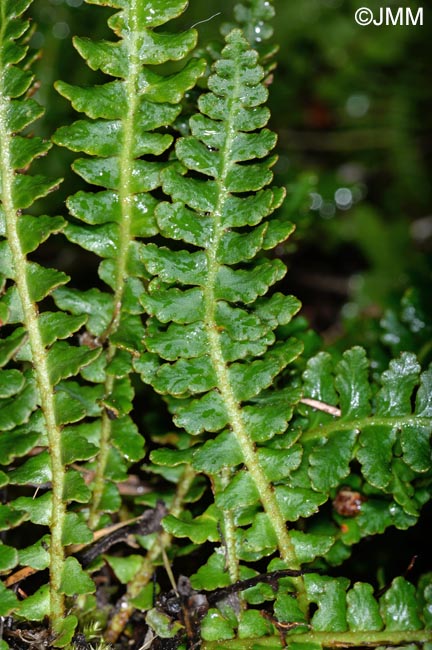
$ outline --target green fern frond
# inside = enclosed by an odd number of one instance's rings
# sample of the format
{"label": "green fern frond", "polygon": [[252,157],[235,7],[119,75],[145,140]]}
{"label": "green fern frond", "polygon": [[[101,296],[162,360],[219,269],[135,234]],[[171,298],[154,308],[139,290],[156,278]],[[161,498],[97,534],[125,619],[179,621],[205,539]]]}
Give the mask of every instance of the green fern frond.
{"label": "green fern frond", "polygon": [[[129,2],[92,3],[108,5],[122,10],[110,18],[109,25],[120,39],[114,42],[75,38],[74,45],[90,67],[116,79],[102,85],[89,88],[78,88],[63,82],[57,82],[57,90],[70,101],[76,110],[84,113],[87,117],[57,131],[54,139],[56,143],[89,156],[75,161],[73,168],[87,183],[104,189],[97,192],[80,192],[69,198],[68,207],[73,218],[64,231],[68,239],[102,258],[99,270],[100,279],[110,288],[110,292],[95,289],[85,292],[60,288],[55,294],[56,304],[74,314],[89,313],[87,329],[98,345],[107,345],[107,352],[82,375],[89,381],[103,384],[103,407],[99,455],[97,463],[90,524],[96,526],[101,510],[116,511],[119,504],[117,489],[106,482],[110,456],[121,454],[117,462],[135,462],[143,456],[143,441],[129,415],[132,408],[133,391],[129,377],[132,367],[132,357],[141,350],[144,331],[141,321],[142,307],[138,298],[144,293],[141,239],[158,233],[154,213],[158,200],[150,193],[161,186],[161,171],[172,165],[168,153],[174,137],[166,130],[180,113],[182,97],[204,71],[204,63],[192,57],[180,71],[167,76],[160,74],[154,66],[184,59],[196,43],[196,32],[192,30],[179,34],[168,34],[157,29],[183,12],[187,4],[184,0],[167,0],[143,3],[135,0]],[[111,441],[116,448],[110,450]]]}
{"label": "green fern frond", "polygon": [[[52,180],[29,172],[32,161],[48,151],[50,144],[37,137],[29,137],[26,129],[43,113],[42,108],[30,97],[34,79],[27,61],[27,36],[30,24],[22,16],[31,3],[27,0],[5,0],[0,7],[0,176],[1,188],[0,227],[0,305],[1,325],[5,333],[0,345],[0,427],[3,431],[0,443],[1,476],[3,484],[25,486],[25,494],[2,506],[2,529],[16,527],[27,520],[50,527],[49,549],[38,562],[38,569],[50,567],[50,588],[44,586],[25,601],[19,602],[12,592],[3,591],[3,610],[37,621],[49,614],[55,631],[61,633],[63,623],[73,631],[74,619],[63,619],[65,595],[94,588],[79,566],[75,567],[74,579],[68,581],[68,562],[65,558],[65,544],[88,542],[92,535],[83,523],[69,536],[71,520],[79,517],[67,511],[70,502],[86,502],[91,495],[80,473],[65,466],[81,458],[80,454],[64,457],[69,424],[79,421],[91,413],[84,399],[86,388],[79,388],[69,379],[99,356],[100,351],[74,347],[65,341],[85,323],[86,315],[71,316],[65,313],[47,311],[47,300],[57,288],[66,284],[69,278],[63,273],[43,266],[28,258],[49,236],[63,230],[65,224],[61,217],[35,216],[22,212],[57,187],[61,179]],[[5,546],[8,570],[19,564],[31,567],[33,561],[25,551],[13,557]],[[41,487],[45,488],[42,497],[34,494]],[[85,457],[94,456],[95,450],[92,446]],[[17,460],[18,467],[10,467]]]}
{"label": "green fern frond", "polygon": [[[207,524],[212,517],[215,523],[213,539],[220,539],[219,524],[227,546],[227,560],[232,581],[238,578],[238,550],[236,546],[232,492],[242,496],[241,508],[261,504],[270,517],[281,555],[290,566],[298,566],[294,545],[286,529],[286,521],[274,493],[272,482],[260,461],[256,442],[264,429],[267,440],[284,430],[292,414],[292,405],[299,396],[288,389],[277,403],[277,394],[266,391],[279,375],[302,351],[302,345],[293,339],[278,343],[274,334],[278,326],[289,322],[301,305],[293,298],[277,294],[264,298],[270,287],[283,277],[286,268],[279,260],[264,258],[260,251],[272,249],[292,232],[294,226],[274,216],[274,210],[283,202],[284,190],[269,187],[275,157],[270,154],[277,138],[265,127],[270,113],[264,105],[268,93],[263,83],[264,71],[257,63],[257,56],[238,29],[227,36],[227,44],[209,79],[210,92],[199,99],[201,113],[190,120],[192,136],[178,140],[176,154],[184,170],[168,169],[162,173],[164,191],[172,197],[173,203],[162,203],[155,213],[163,236],[185,242],[190,248],[181,250],[149,244],[142,251],[142,258],[149,272],[155,276],[142,299],[146,311],[152,315],[147,328],[146,345],[150,353],[134,363],[143,378],[168,399],[176,424],[195,436],[203,432],[221,432],[198,456],[194,446],[182,460],[211,475],[214,487],[217,483],[216,507],[203,515]],[[169,518],[164,521],[166,529],[177,535],[199,539],[200,521],[193,523],[186,513],[182,522]],[[152,455],[155,462],[167,464],[174,462],[174,454],[162,450]],[[263,402],[257,408],[250,402],[259,396]],[[211,467],[210,457],[219,459]],[[248,471],[235,472],[240,465]],[[241,524],[251,524],[252,517]]]}
{"label": "green fern frond", "polygon": [[[306,475],[314,492],[332,495],[348,481],[352,489],[360,492],[361,498],[355,518],[334,512],[334,520],[340,528],[340,540],[350,546],[365,536],[382,532],[391,525],[404,530],[415,523],[424,504],[430,497],[432,481],[432,460],[430,446],[432,427],[430,401],[431,370],[422,371],[413,353],[405,353],[390,363],[389,369],[382,374],[379,387],[371,389],[369,365],[363,348],[354,348],[344,353],[341,361],[335,366],[329,354],[321,353],[309,361],[304,377],[304,394],[308,403],[308,398],[339,408],[340,415],[333,415],[311,407],[300,407],[307,419],[297,420],[304,430],[300,439],[304,451],[302,465],[291,477],[291,489],[303,485]],[[354,459],[358,461],[358,473],[351,470]]]}
{"label": "green fern frond", "polygon": [[[185,11],[188,0],[88,0],[89,4],[112,7],[117,12],[108,20],[115,40],[75,39],[75,47],[91,69],[110,78],[97,87],[77,87],[61,81],[56,86],[83,118],[57,131],[54,142],[81,154],[72,167],[89,188],[68,198],[69,217],[37,215],[37,203],[60,183],[32,172],[34,159],[47,153],[51,145],[29,132],[42,110],[32,98],[34,87],[27,47],[32,32],[23,16],[32,0],[0,1],[0,485],[6,497],[0,505],[0,617],[10,617],[0,649],[19,644],[22,623],[51,621],[45,645],[62,648],[81,644],[76,629],[95,640],[97,627],[85,625],[90,616],[104,621],[102,645],[126,642],[128,619],[137,609],[148,627],[137,644],[247,650],[259,647],[317,650],[327,647],[432,645],[432,575],[421,575],[416,588],[406,578],[377,575],[378,587],[331,573],[352,554],[357,543],[392,526],[402,530],[414,525],[431,494],[432,369],[426,367],[430,350],[427,306],[420,294],[407,293],[400,313],[388,312],[382,322],[385,342],[396,356],[385,370],[383,349],[370,362],[364,349],[356,346],[343,354],[324,352],[299,313],[300,301],[274,289],[287,270],[275,250],[295,229],[280,211],[286,190],[272,186],[276,136],[268,128],[267,98],[275,48],[268,43],[274,10],[271,0],[243,0],[234,6],[234,24],[224,25],[225,47],[212,49],[213,66],[204,90],[189,95],[206,64],[190,56],[197,40],[193,29],[179,34],[166,33],[165,25]],[[83,291],[70,286],[67,275],[40,263],[43,242],[59,233],[99,258],[98,278]],[[142,389],[134,372],[163,397],[178,429],[165,431],[166,414],[148,410],[143,417],[153,451],[136,472],[144,482],[134,491],[129,470],[143,459],[144,438],[135,422],[136,389]],[[97,582],[88,575],[103,564],[121,590],[111,590],[106,610],[98,613]],[[159,594],[151,578],[163,563],[174,590]],[[109,550],[129,533],[137,536],[133,553]],[[294,214],[298,197],[307,193],[308,180],[294,192],[285,215]],[[136,518],[147,506],[152,532],[135,526]],[[187,555],[189,576],[174,586],[179,565]],[[160,398],[147,389],[146,396],[160,406]],[[90,549],[75,549],[100,537]],[[117,515],[121,525],[105,529]]]}
{"label": "green fern frond", "polygon": [[[431,638],[429,606],[430,600],[430,574],[423,577],[417,591],[413,585],[403,578],[396,578],[380,598],[374,592],[371,584],[356,582],[352,587],[347,579],[310,574],[304,577],[309,597],[317,606],[308,631],[295,617],[295,603],[288,593],[279,593],[274,605],[274,626],[269,627],[267,621],[258,610],[246,610],[240,614],[238,637],[234,641],[235,629],[228,617],[224,617],[213,608],[211,620],[203,626],[203,649],[210,650],[223,647],[229,650],[252,650],[257,640],[253,637],[260,636],[263,647],[282,648],[292,644],[296,647],[312,647],[317,650],[331,646],[348,646],[359,647],[365,644],[382,647],[389,646],[412,647],[406,644],[413,643],[428,647]],[[279,638],[282,633],[285,639]]]}

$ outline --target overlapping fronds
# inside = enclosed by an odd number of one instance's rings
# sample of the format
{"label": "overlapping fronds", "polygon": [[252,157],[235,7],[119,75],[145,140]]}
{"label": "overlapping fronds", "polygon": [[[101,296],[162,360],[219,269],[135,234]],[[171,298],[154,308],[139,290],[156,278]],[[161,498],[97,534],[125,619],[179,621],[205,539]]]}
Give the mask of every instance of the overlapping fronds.
{"label": "overlapping fronds", "polygon": [[[287,270],[276,254],[295,228],[279,211],[286,190],[272,186],[276,135],[268,129],[267,95],[275,48],[268,45],[274,8],[269,0],[245,0],[235,5],[235,22],[224,26],[225,47],[213,49],[214,66],[187,126],[181,103],[207,65],[190,55],[197,41],[194,29],[178,34],[164,32],[166,23],[183,13],[188,0],[87,0],[119,11],[108,20],[117,41],[75,40],[75,47],[91,68],[111,78],[99,86],[79,87],[58,81],[57,88],[84,117],[56,131],[55,143],[83,154],[72,168],[91,187],[68,198],[69,219],[37,215],[37,203],[60,183],[30,172],[32,162],[51,146],[28,131],[42,111],[32,98],[33,80],[26,44],[31,30],[22,16],[32,0],[0,1],[0,487],[8,489],[0,508],[0,531],[13,531],[0,546],[0,616],[36,622],[51,618],[43,647],[88,646],[76,633],[79,615],[97,617],[96,582],[88,574],[101,568],[121,585],[117,602],[103,612],[106,642],[116,645],[135,609],[142,610],[140,647],[178,647],[246,650],[261,647],[319,650],[324,647],[431,645],[432,575],[422,576],[416,589],[405,577],[378,579],[378,586],[337,576],[326,570],[347,560],[357,542],[393,527],[405,529],[415,524],[431,492],[432,369],[427,369],[430,347],[425,304],[416,293],[406,294],[400,315],[389,311],[383,319],[384,340],[396,357],[387,365],[370,361],[359,346],[344,353],[318,352],[318,336],[305,331],[305,320],[296,317],[301,303],[276,286]],[[70,286],[66,274],[40,265],[40,245],[58,232],[99,259],[98,274],[83,291]],[[132,414],[138,377],[163,397],[177,429],[166,429],[166,413]],[[162,561],[171,579],[170,559],[190,555],[187,574],[170,593],[160,594],[151,580]],[[153,449],[143,466],[144,438],[136,424],[145,417]],[[110,546],[129,539],[129,532],[139,544],[126,557]],[[48,568],[49,585],[39,576],[16,593],[17,584]],[[151,526],[135,527],[144,506]],[[31,528],[32,542],[10,542]],[[115,591],[102,587],[97,596],[113,601]],[[142,481],[132,498],[133,480]],[[149,400],[162,400],[148,389]],[[176,126],[183,135],[174,142]],[[110,526],[118,511],[120,523]]]}
{"label": "overlapping fronds", "polygon": [[[330,356],[323,353],[309,363],[302,386],[289,368],[302,352],[302,343],[279,335],[278,327],[287,325],[300,307],[296,298],[268,291],[286,273],[281,261],[264,255],[291,234],[293,226],[274,214],[285,193],[271,186],[275,135],[265,128],[268,116],[263,68],[258,65],[258,56],[238,29],[227,35],[227,44],[208,81],[210,91],[199,99],[200,114],[190,119],[191,136],[179,139],[175,151],[184,168],[162,171],[163,188],[173,201],[159,205],[155,215],[166,245],[150,243],[141,250],[146,269],[155,276],[141,300],[150,317],[146,333],[147,353],[134,363],[144,380],[165,396],[177,424],[194,437],[191,448],[156,450],[151,457],[154,463],[169,467],[186,463],[210,477],[215,501],[197,517],[189,513],[165,518],[164,528],[175,536],[188,538],[199,545],[206,540],[222,544],[192,580],[197,587],[210,584],[217,589],[252,574],[240,562],[253,562],[278,552],[283,564],[267,568],[297,568],[320,557],[334,563],[344,558],[337,548],[350,538],[350,544],[375,530],[367,512],[374,507],[373,490],[384,491],[388,516],[382,528],[397,522],[402,528],[411,525],[428,495],[427,488],[413,485],[431,469],[427,449],[431,425],[427,396],[428,372],[422,375],[415,359],[409,355],[394,363],[383,377],[383,385],[371,406],[371,384],[364,352],[358,348],[347,352],[333,377]],[[351,472],[350,463],[357,459],[372,496],[358,499],[365,528],[354,540],[352,528],[325,523],[308,526],[304,523],[341,489]],[[308,624],[308,603],[315,602],[304,578],[287,579],[298,594],[297,603],[291,599],[291,622]],[[207,621],[219,635],[228,622],[215,613]],[[400,438],[407,458],[395,458],[391,467],[392,448]],[[313,407],[301,404],[289,429],[294,409],[301,399]],[[417,405],[412,410],[410,399],[417,390]],[[302,529],[295,529],[297,521],[303,520]]]}
{"label": "overlapping fronds", "polygon": [[[257,453],[287,521],[291,523],[290,535],[298,562],[322,567],[343,562],[360,539],[384,532],[390,526],[405,529],[415,524],[422,506],[430,499],[432,480],[431,430],[431,370],[422,371],[414,355],[406,352],[392,362],[376,384],[373,380],[364,349],[357,347],[346,352],[337,363],[329,353],[320,353],[309,361],[304,376],[302,401],[297,405],[289,431],[269,440],[259,439]],[[237,558],[248,563],[240,568],[239,576],[244,582],[243,600],[254,608],[235,613],[225,604],[218,608],[211,608],[201,627],[204,648],[214,648],[213,642],[226,640],[226,648],[253,647],[252,638],[288,631],[289,643],[313,643],[317,650],[328,645],[340,645],[428,643],[432,637],[430,613],[431,575],[422,576],[418,589],[401,577],[379,590],[366,583],[350,584],[349,579],[309,573],[304,575],[305,600],[317,608],[311,617],[293,597],[292,578],[282,576],[287,563],[274,558],[279,542],[270,516],[259,508],[260,494],[250,479],[245,479],[239,447],[226,431],[214,440],[182,452],[157,451],[153,455],[154,461],[174,465],[187,462],[211,476],[216,493],[215,504],[194,518],[187,514],[166,518],[165,527],[176,536],[187,537],[199,544],[206,540],[227,543],[219,520],[230,512],[234,519]],[[224,602],[224,591],[231,583],[225,550],[217,549],[190,580],[196,590],[220,591],[219,599],[211,596],[211,603]],[[247,586],[260,576],[249,564],[265,556],[273,556],[261,583]],[[237,473],[220,496],[216,488],[223,483],[226,467]],[[273,600],[273,615],[263,614],[255,608]],[[321,508],[330,498],[332,505]]]}

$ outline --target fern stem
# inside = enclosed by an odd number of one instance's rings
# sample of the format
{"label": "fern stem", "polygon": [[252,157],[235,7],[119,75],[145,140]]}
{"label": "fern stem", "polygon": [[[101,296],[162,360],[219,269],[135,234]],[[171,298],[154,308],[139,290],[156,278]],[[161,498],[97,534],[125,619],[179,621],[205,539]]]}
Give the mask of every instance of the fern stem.
{"label": "fern stem", "polygon": [[[33,366],[39,391],[41,408],[45,420],[52,475],[52,504],[50,530],[51,534],[50,547],[50,616],[53,624],[64,616],[64,597],[60,590],[64,558],[64,548],[62,542],[62,534],[66,511],[66,504],[63,500],[63,492],[65,476],[65,468],[62,461],[61,442],[61,432],[56,422],[54,391],[50,381],[46,349],[44,345],[39,327],[37,305],[32,301],[27,276],[28,262],[21,245],[17,226],[20,212],[15,209],[13,193],[14,172],[11,163],[11,136],[7,129],[6,118],[9,102],[0,86],[0,160],[2,201],[5,218],[7,239],[13,257],[15,282],[22,306],[24,323],[28,334]],[[0,84],[4,78],[4,71],[0,70]]]}
{"label": "fern stem", "polygon": [[[254,445],[247,432],[242,415],[240,403],[235,398],[233,389],[230,383],[228,369],[222,354],[220,339],[214,320],[212,330],[208,332],[210,344],[210,353],[218,380],[218,388],[223,398],[230,422],[232,430],[241,449],[245,464],[258,490],[262,505],[274,529],[278,542],[278,546],[282,559],[293,569],[299,569],[300,566],[296,556],[294,547],[271,485],[265,476],[258,459]],[[299,578],[293,579],[304,607],[306,603],[306,594],[303,579]]]}
{"label": "fern stem", "polygon": [[[239,566],[239,562],[236,549],[236,533],[237,527],[235,526],[233,514],[231,510],[224,512],[223,529],[223,539],[226,557],[226,563],[232,584],[236,582],[240,579]],[[221,471],[221,477],[212,477],[213,480],[215,496],[225,488],[228,484],[232,473],[228,467]]]}
{"label": "fern stem", "polygon": [[[132,239],[131,228],[132,216],[130,199],[132,195],[134,127],[135,116],[138,104],[138,94],[136,90],[140,68],[140,63],[138,50],[136,16],[138,8],[138,0],[132,0],[129,11],[131,24],[126,41],[128,45],[129,57],[129,74],[125,82],[125,89],[127,100],[128,110],[123,122],[123,138],[119,162],[120,168],[119,201],[121,213],[118,254],[116,258],[117,263],[114,293],[114,310],[112,320],[103,337],[109,341],[109,337],[118,329],[120,323],[125,286],[127,278],[127,261],[129,246]],[[92,502],[90,510],[89,524],[91,528],[95,528],[99,520],[99,508],[105,485],[105,475],[110,446],[111,432],[111,421],[105,412],[102,417],[102,426],[99,451],[95,475]],[[105,398],[111,395],[114,384],[114,376],[108,374],[105,383]],[[117,349],[115,345],[109,343],[107,354],[108,361],[112,360]]]}
{"label": "fern stem", "polygon": [[[159,558],[163,550],[169,549],[172,543],[172,535],[164,531],[155,539],[134,578],[128,585],[125,595],[121,598],[117,604],[115,613],[110,622],[105,635],[105,640],[109,643],[115,643],[124,629],[135,608],[131,601],[138,596],[143,589],[150,581],[154,573],[156,560]],[[185,497],[189,490],[195,477],[195,473],[191,466],[186,465],[184,472],[177,485],[177,489],[168,514],[178,517],[183,509],[184,501]]]}
{"label": "fern stem", "polygon": [[[240,91],[240,71],[237,67],[229,113],[226,124],[227,132],[224,147],[221,151],[222,165],[220,176],[217,180],[218,188],[218,199],[216,209],[213,214],[214,222],[214,237],[207,251],[208,276],[204,291],[205,313],[205,323],[209,344],[209,353],[218,382],[218,387],[226,408],[232,431],[241,449],[245,465],[249,472],[259,492],[262,505],[274,529],[282,559],[293,569],[299,569],[300,567],[291,538],[287,529],[285,521],[278,504],[271,484],[267,479],[258,459],[254,444],[248,434],[242,414],[241,404],[237,399],[230,379],[228,366],[224,358],[219,330],[216,321],[216,306],[215,287],[219,265],[217,253],[224,232],[222,217],[224,206],[229,194],[227,187],[227,177],[231,167],[230,154],[233,146],[235,134],[234,122]],[[299,602],[303,610],[307,612],[307,599],[303,578],[294,579],[299,597]]]}
{"label": "fern stem", "polygon": [[127,272],[126,266],[129,246],[132,238],[131,231],[132,215],[131,206],[133,167],[134,124],[138,105],[139,94],[136,90],[141,67],[138,48],[138,26],[136,22],[136,17],[139,6],[139,0],[131,0],[129,12],[131,23],[128,33],[129,69],[130,73],[125,83],[128,111],[123,122],[123,139],[119,162],[120,168],[119,200],[121,208],[120,237],[117,261],[116,280],[114,296],[114,315],[111,332],[116,331],[119,325]]}
{"label": "fern stem", "polygon": [[[105,486],[105,475],[108,459],[110,446],[111,432],[111,422],[105,410],[104,411],[101,420],[101,433],[99,441],[99,452],[97,457],[97,461],[93,486],[92,499],[88,523],[90,528],[93,529],[97,527],[100,515],[99,510],[100,503],[102,498]],[[105,395],[109,395],[113,387],[113,377],[109,375],[105,383]]]}
{"label": "fern stem", "polygon": [[327,424],[323,424],[316,428],[307,431],[300,436],[302,442],[329,437],[334,433],[344,431],[351,431],[354,429],[360,431],[367,427],[374,426],[385,426],[391,428],[397,428],[401,430],[405,427],[410,425],[413,426],[430,427],[430,419],[426,417],[421,417],[414,415],[408,415],[406,416],[387,417],[374,416],[358,419],[352,419],[341,421],[340,419],[332,421]]}
{"label": "fern stem", "polygon": [[[412,643],[417,644],[430,643],[432,639],[432,630],[404,631],[385,631],[366,631],[356,632],[352,631],[340,632],[310,632],[303,634],[290,634],[286,638],[290,645],[294,643],[317,644],[323,647],[352,647],[397,646]],[[201,646],[202,650],[252,650],[257,647],[277,650],[286,646],[281,643],[280,637],[271,636],[257,639],[241,639],[222,641],[204,641]]]}

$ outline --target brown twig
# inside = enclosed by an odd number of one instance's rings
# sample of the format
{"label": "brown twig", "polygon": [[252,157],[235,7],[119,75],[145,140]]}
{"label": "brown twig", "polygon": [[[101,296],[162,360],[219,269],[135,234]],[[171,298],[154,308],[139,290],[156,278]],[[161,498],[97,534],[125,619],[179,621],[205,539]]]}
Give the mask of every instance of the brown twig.
{"label": "brown twig", "polygon": [[166,513],[166,508],[162,503],[158,503],[155,509],[150,509],[144,512],[142,516],[132,523],[120,527],[105,535],[100,539],[94,542],[82,551],[75,553],[75,556],[84,568],[86,567],[94,560],[114,545],[118,543],[127,541],[129,535],[147,535],[159,531],[161,521]]}
{"label": "brown twig", "polygon": [[[166,512],[165,506],[160,502],[155,509],[147,510],[139,517],[94,532],[93,537],[93,542],[89,545],[79,545],[72,547],[70,555],[74,555],[79,560],[83,567],[87,566],[95,559],[115,544],[127,541],[130,535],[147,535],[151,533],[159,531],[161,519],[165,516]],[[8,587],[12,586],[24,580],[40,571],[31,567],[25,567],[15,572],[4,581],[4,585]]]}
{"label": "brown twig", "polygon": [[300,402],[317,410],[325,412],[333,416],[337,417],[341,417],[341,410],[334,406],[328,404],[321,401],[309,398],[301,398]]}
{"label": "brown twig", "polygon": [[277,587],[278,580],[284,577],[298,577],[303,575],[306,573],[311,573],[316,571],[306,569],[300,570],[283,569],[257,575],[252,578],[238,581],[226,587],[219,588],[211,591],[203,591],[205,594],[210,605],[219,601],[234,593],[248,589],[255,586],[260,583],[268,583],[275,590]]}

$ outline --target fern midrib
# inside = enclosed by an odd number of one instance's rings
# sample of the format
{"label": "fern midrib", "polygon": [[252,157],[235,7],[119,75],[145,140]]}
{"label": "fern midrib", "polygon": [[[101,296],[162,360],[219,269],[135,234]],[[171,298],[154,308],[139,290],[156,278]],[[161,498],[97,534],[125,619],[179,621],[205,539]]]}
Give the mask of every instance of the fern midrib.
{"label": "fern midrib", "polygon": [[[130,9],[132,20],[132,25],[128,41],[129,47],[130,73],[125,81],[125,85],[128,109],[126,116],[123,122],[123,136],[121,152],[119,158],[120,171],[119,198],[121,216],[115,285],[114,290],[114,311],[112,320],[103,337],[109,341],[107,355],[108,362],[114,357],[117,347],[108,340],[110,336],[119,329],[125,285],[127,278],[127,261],[129,246],[132,240],[131,229],[132,213],[131,206],[132,186],[133,158],[134,119],[138,102],[138,94],[136,90],[140,66],[137,48],[137,28],[136,24],[137,0],[132,0]],[[105,473],[109,454],[112,429],[112,424],[105,409],[102,413],[100,446],[95,474],[93,493],[89,521],[90,528],[95,528],[99,520],[99,507],[105,486]],[[106,399],[111,395],[114,387],[114,375],[108,374],[105,383],[104,391]]]}
{"label": "fern midrib", "polygon": [[[224,511],[224,518],[221,524],[224,544],[227,550],[227,555],[226,562],[231,581],[234,583],[240,579],[240,569],[236,551],[236,529],[233,511],[229,510]],[[212,484],[214,485],[215,493],[222,492],[224,488],[228,485],[233,475],[233,470],[230,468],[223,468],[218,476],[212,477]]]}
{"label": "fern midrib", "polygon": [[[395,630],[390,631],[384,630],[380,631],[370,630],[361,631],[327,632],[313,631],[302,634],[290,634],[285,638],[289,645],[294,643],[307,644],[318,644],[322,647],[354,647],[396,646],[411,643],[427,643],[432,641],[432,630],[423,630],[414,631]],[[222,641],[204,641],[201,646],[202,650],[253,650],[258,647],[276,650],[282,647],[280,636],[264,637]]]}
{"label": "fern midrib", "polygon": [[417,415],[410,415],[406,416],[392,417],[377,416],[373,416],[343,421],[337,419],[332,423],[320,425],[316,428],[307,431],[300,436],[302,442],[330,437],[333,433],[338,433],[342,431],[349,431],[356,430],[360,433],[365,428],[369,426],[383,426],[400,429],[407,425],[427,427],[430,428],[430,419],[416,416]]}
{"label": "fern midrib", "polygon": [[[228,367],[223,354],[220,335],[215,316],[216,305],[215,288],[217,274],[220,266],[217,260],[217,253],[224,230],[222,224],[222,216],[225,203],[229,194],[226,184],[227,176],[231,167],[230,154],[235,138],[234,119],[237,103],[235,98],[239,93],[239,71],[237,67],[234,89],[232,95],[227,123],[227,135],[221,157],[223,162],[220,177],[216,180],[218,187],[218,199],[216,208],[213,214],[214,224],[214,234],[210,246],[206,251],[208,267],[208,272],[204,289],[205,313],[205,325],[209,342],[209,352],[218,382],[218,388],[224,401],[233,433],[241,449],[245,464],[258,490],[262,505],[275,531],[282,559],[293,569],[300,569],[292,541],[288,532],[285,521],[278,504],[272,486],[268,481],[259,463],[254,444],[248,435],[242,414],[241,403],[237,400],[230,380]],[[306,593],[303,578],[294,579],[303,609],[307,609]]]}
{"label": "fern midrib", "polygon": [[130,64],[130,74],[125,82],[128,110],[123,126],[123,141],[120,159],[120,178],[119,197],[122,215],[120,232],[119,249],[116,283],[114,297],[114,303],[115,317],[112,331],[116,330],[119,324],[127,274],[126,269],[129,246],[132,239],[131,230],[132,214],[131,205],[133,169],[134,156],[133,155],[134,125],[138,102],[137,85],[140,67],[137,44],[137,33],[136,16],[139,0],[132,0],[131,4],[132,22],[131,36],[129,40]]}
{"label": "fern midrib", "polygon": [[7,129],[7,115],[10,99],[5,97],[3,88],[4,68],[0,62],[0,160],[3,205],[8,243],[13,257],[15,282],[20,299],[32,357],[32,362],[39,391],[41,407],[46,425],[52,476],[52,504],[50,530],[50,614],[53,624],[64,616],[64,597],[60,591],[62,573],[64,562],[64,548],[62,542],[62,534],[66,511],[66,505],[63,500],[65,469],[62,461],[61,438],[61,431],[56,422],[54,391],[50,381],[47,354],[39,328],[37,305],[31,300],[30,289],[27,280],[27,259],[22,250],[17,227],[20,211],[15,209],[13,197],[13,183],[15,174],[11,164],[11,137]]}

